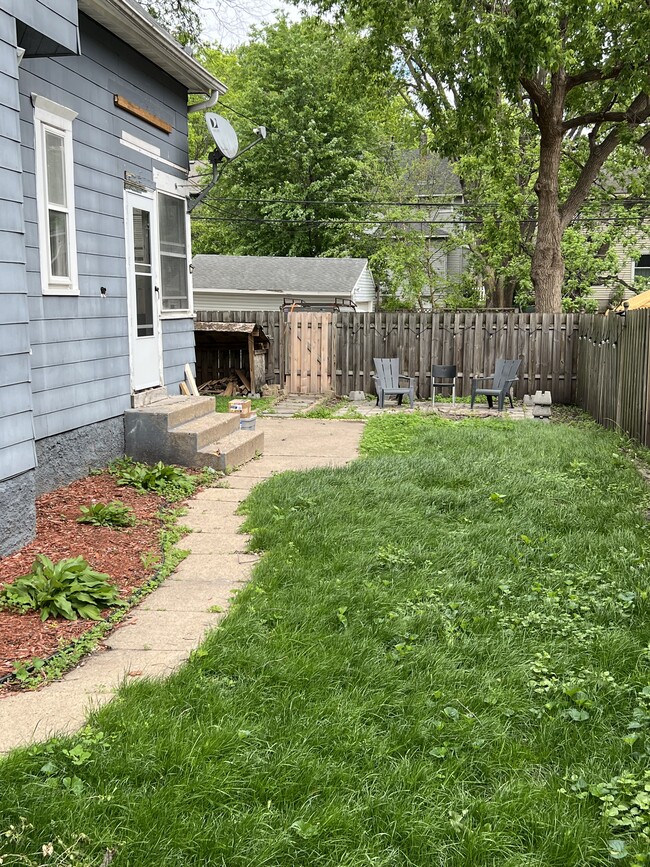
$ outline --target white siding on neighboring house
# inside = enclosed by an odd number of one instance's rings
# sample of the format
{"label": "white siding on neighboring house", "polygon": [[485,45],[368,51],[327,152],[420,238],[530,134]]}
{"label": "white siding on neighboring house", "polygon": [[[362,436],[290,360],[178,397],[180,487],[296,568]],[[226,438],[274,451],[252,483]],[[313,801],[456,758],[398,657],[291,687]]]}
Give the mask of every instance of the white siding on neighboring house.
{"label": "white siding on neighboring house", "polygon": [[466,270],[465,253],[465,249],[462,247],[458,247],[447,254],[447,277],[460,276]]}
{"label": "white siding on neighboring house", "polygon": [[266,310],[279,310],[283,302],[284,295],[260,291],[221,290],[218,292],[194,287],[194,309],[201,311],[212,311],[247,310],[251,311]]}
{"label": "white siding on neighboring house", "polygon": [[[247,292],[236,290],[222,290],[218,292],[194,288],[194,308],[198,311],[272,311],[279,310],[283,305],[285,298],[294,298],[292,294],[277,293],[251,290]],[[324,297],[322,293],[315,293],[305,292],[300,294],[300,300],[313,305],[334,303],[334,296]],[[374,294],[373,299],[355,302],[358,312],[374,312]]]}
{"label": "white siding on neighboring house", "polygon": [[[619,271],[617,275],[622,282],[626,285],[623,292],[623,301],[635,296],[635,292],[626,287],[634,285],[635,279],[635,262],[627,253],[622,244],[616,244],[614,248],[620,263]],[[616,287],[608,286],[592,286],[594,296],[598,302],[598,308],[599,312],[603,312],[610,306],[612,294],[616,291]],[[650,244],[646,241],[644,247],[644,243],[639,243],[639,249],[641,255],[650,253]]]}
{"label": "white siding on neighboring house", "polygon": [[369,269],[366,267],[360,276],[352,292],[351,297],[356,306],[358,312],[373,312],[375,308],[376,295],[375,284]]}

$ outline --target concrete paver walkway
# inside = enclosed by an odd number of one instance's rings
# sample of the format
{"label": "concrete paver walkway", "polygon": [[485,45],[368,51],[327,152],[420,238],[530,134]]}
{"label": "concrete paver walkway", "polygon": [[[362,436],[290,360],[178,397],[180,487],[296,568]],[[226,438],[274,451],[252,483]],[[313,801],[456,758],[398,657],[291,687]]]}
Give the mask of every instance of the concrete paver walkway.
{"label": "concrete paver walkway", "polygon": [[[484,401],[478,402],[472,410],[469,404],[459,401],[455,404],[438,400],[434,405],[431,401],[416,400],[414,409],[419,411],[429,413],[435,413],[441,416],[456,419],[468,417],[502,417],[514,420],[519,420],[532,418],[532,408],[517,401],[513,409],[506,400],[503,412],[499,413],[496,409],[490,409]],[[408,405],[408,401],[404,399],[403,406],[399,407],[394,399],[390,398],[386,401],[384,408],[379,408],[374,401],[367,400],[347,402],[336,411],[334,417],[343,416],[352,409],[365,418],[387,413],[398,413],[411,411]]]}
{"label": "concrete paver walkway", "polygon": [[356,457],[363,425],[356,422],[268,417],[257,421],[265,436],[264,455],[227,477],[227,487],[206,488],[190,501],[187,516],[181,520],[194,530],[180,544],[191,552],[164,584],[145,599],[91,656],[60,680],[36,692],[14,694],[0,700],[0,754],[19,746],[44,740],[53,734],[73,732],[83,725],[89,710],[109,701],[123,682],[142,677],[159,677],[167,675],[180,666],[202,639],[224,617],[215,608],[227,609],[232,592],[248,580],[257,557],[246,552],[247,537],[238,532],[244,519],[235,513],[238,506],[254,486],[276,472],[324,466],[341,466]]}
{"label": "concrete paver walkway", "polygon": [[294,416],[298,413],[304,413],[318,404],[322,400],[322,395],[302,394],[289,394],[276,402],[270,410],[266,410],[261,414],[282,418],[289,418]]}

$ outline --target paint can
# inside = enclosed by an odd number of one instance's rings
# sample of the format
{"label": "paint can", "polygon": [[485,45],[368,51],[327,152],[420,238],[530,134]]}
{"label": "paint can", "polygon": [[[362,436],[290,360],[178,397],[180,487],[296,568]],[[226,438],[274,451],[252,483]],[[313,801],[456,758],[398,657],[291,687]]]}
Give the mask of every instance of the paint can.
{"label": "paint can", "polygon": [[252,413],[246,417],[240,417],[240,430],[254,431],[256,428],[256,413]]}

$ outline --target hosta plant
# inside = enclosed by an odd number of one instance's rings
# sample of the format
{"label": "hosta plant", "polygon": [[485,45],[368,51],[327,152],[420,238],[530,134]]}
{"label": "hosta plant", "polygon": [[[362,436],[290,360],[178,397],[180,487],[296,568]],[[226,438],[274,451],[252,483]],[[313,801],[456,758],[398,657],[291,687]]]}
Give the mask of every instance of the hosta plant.
{"label": "hosta plant", "polygon": [[86,560],[81,557],[66,558],[55,563],[44,555],[38,555],[30,573],[17,578],[13,583],[7,584],[0,590],[0,605],[24,612],[31,610],[40,611],[42,622],[51,617],[62,617],[68,620],[75,620],[79,618],[97,620],[101,619],[101,610],[119,604],[118,590],[109,582],[109,576],[92,570]]}
{"label": "hosta plant", "polygon": [[117,485],[130,485],[139,490],[155,492],[170,500],[176,500],[190,495],[195,491],[197,481],[178,467],[165,464],[161,461],[151,466],[144,464],[124,461],[119,468]]}
{"label": "hosta plant", "polygon": [[116,528],[134,526],[136,522],[135,514],[131,508],[118,501],[113,501],[107,504],[99,502],[88,506],[80,506],[81,516],[76,520],[80,523],[88,523],[97,526],[111,527]]}

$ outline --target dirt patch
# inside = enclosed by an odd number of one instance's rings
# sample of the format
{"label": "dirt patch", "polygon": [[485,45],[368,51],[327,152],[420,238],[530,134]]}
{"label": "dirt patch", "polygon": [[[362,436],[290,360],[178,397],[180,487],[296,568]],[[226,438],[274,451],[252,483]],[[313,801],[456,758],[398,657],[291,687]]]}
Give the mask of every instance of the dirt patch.
{"label": "dirt patch", "polygon": [[[160,550],[159,537],[160,521],[157,515],[164,502],[155,494],[140,494],[129,487],[118,487],[114,478],[107,472],[79,480],[64,488],[43,495],[37,501],[37,531],[35,540],[14,554],[0,559],[0,584],[12,581],[30,571],[37,554],[44,554],[54,561],[69,557],[83,556],[94,570],[108,574],[123,599],[128,597],[151,578],[153,565],[143,563],[142,556],[150,552],[156,556]],[[51,619],[41,623],[39,612],[17,614],[0,608],[0,677],[13,671],[16,660],[25,663],[36,657],[45,658],[80,636],[94,625],[94,621]],[[99,502],[108,503],[116,499],[135,510],[137,526],[120,530],[77,523],[81,506]],[[0,697],[10,687],[0,685]]]}

